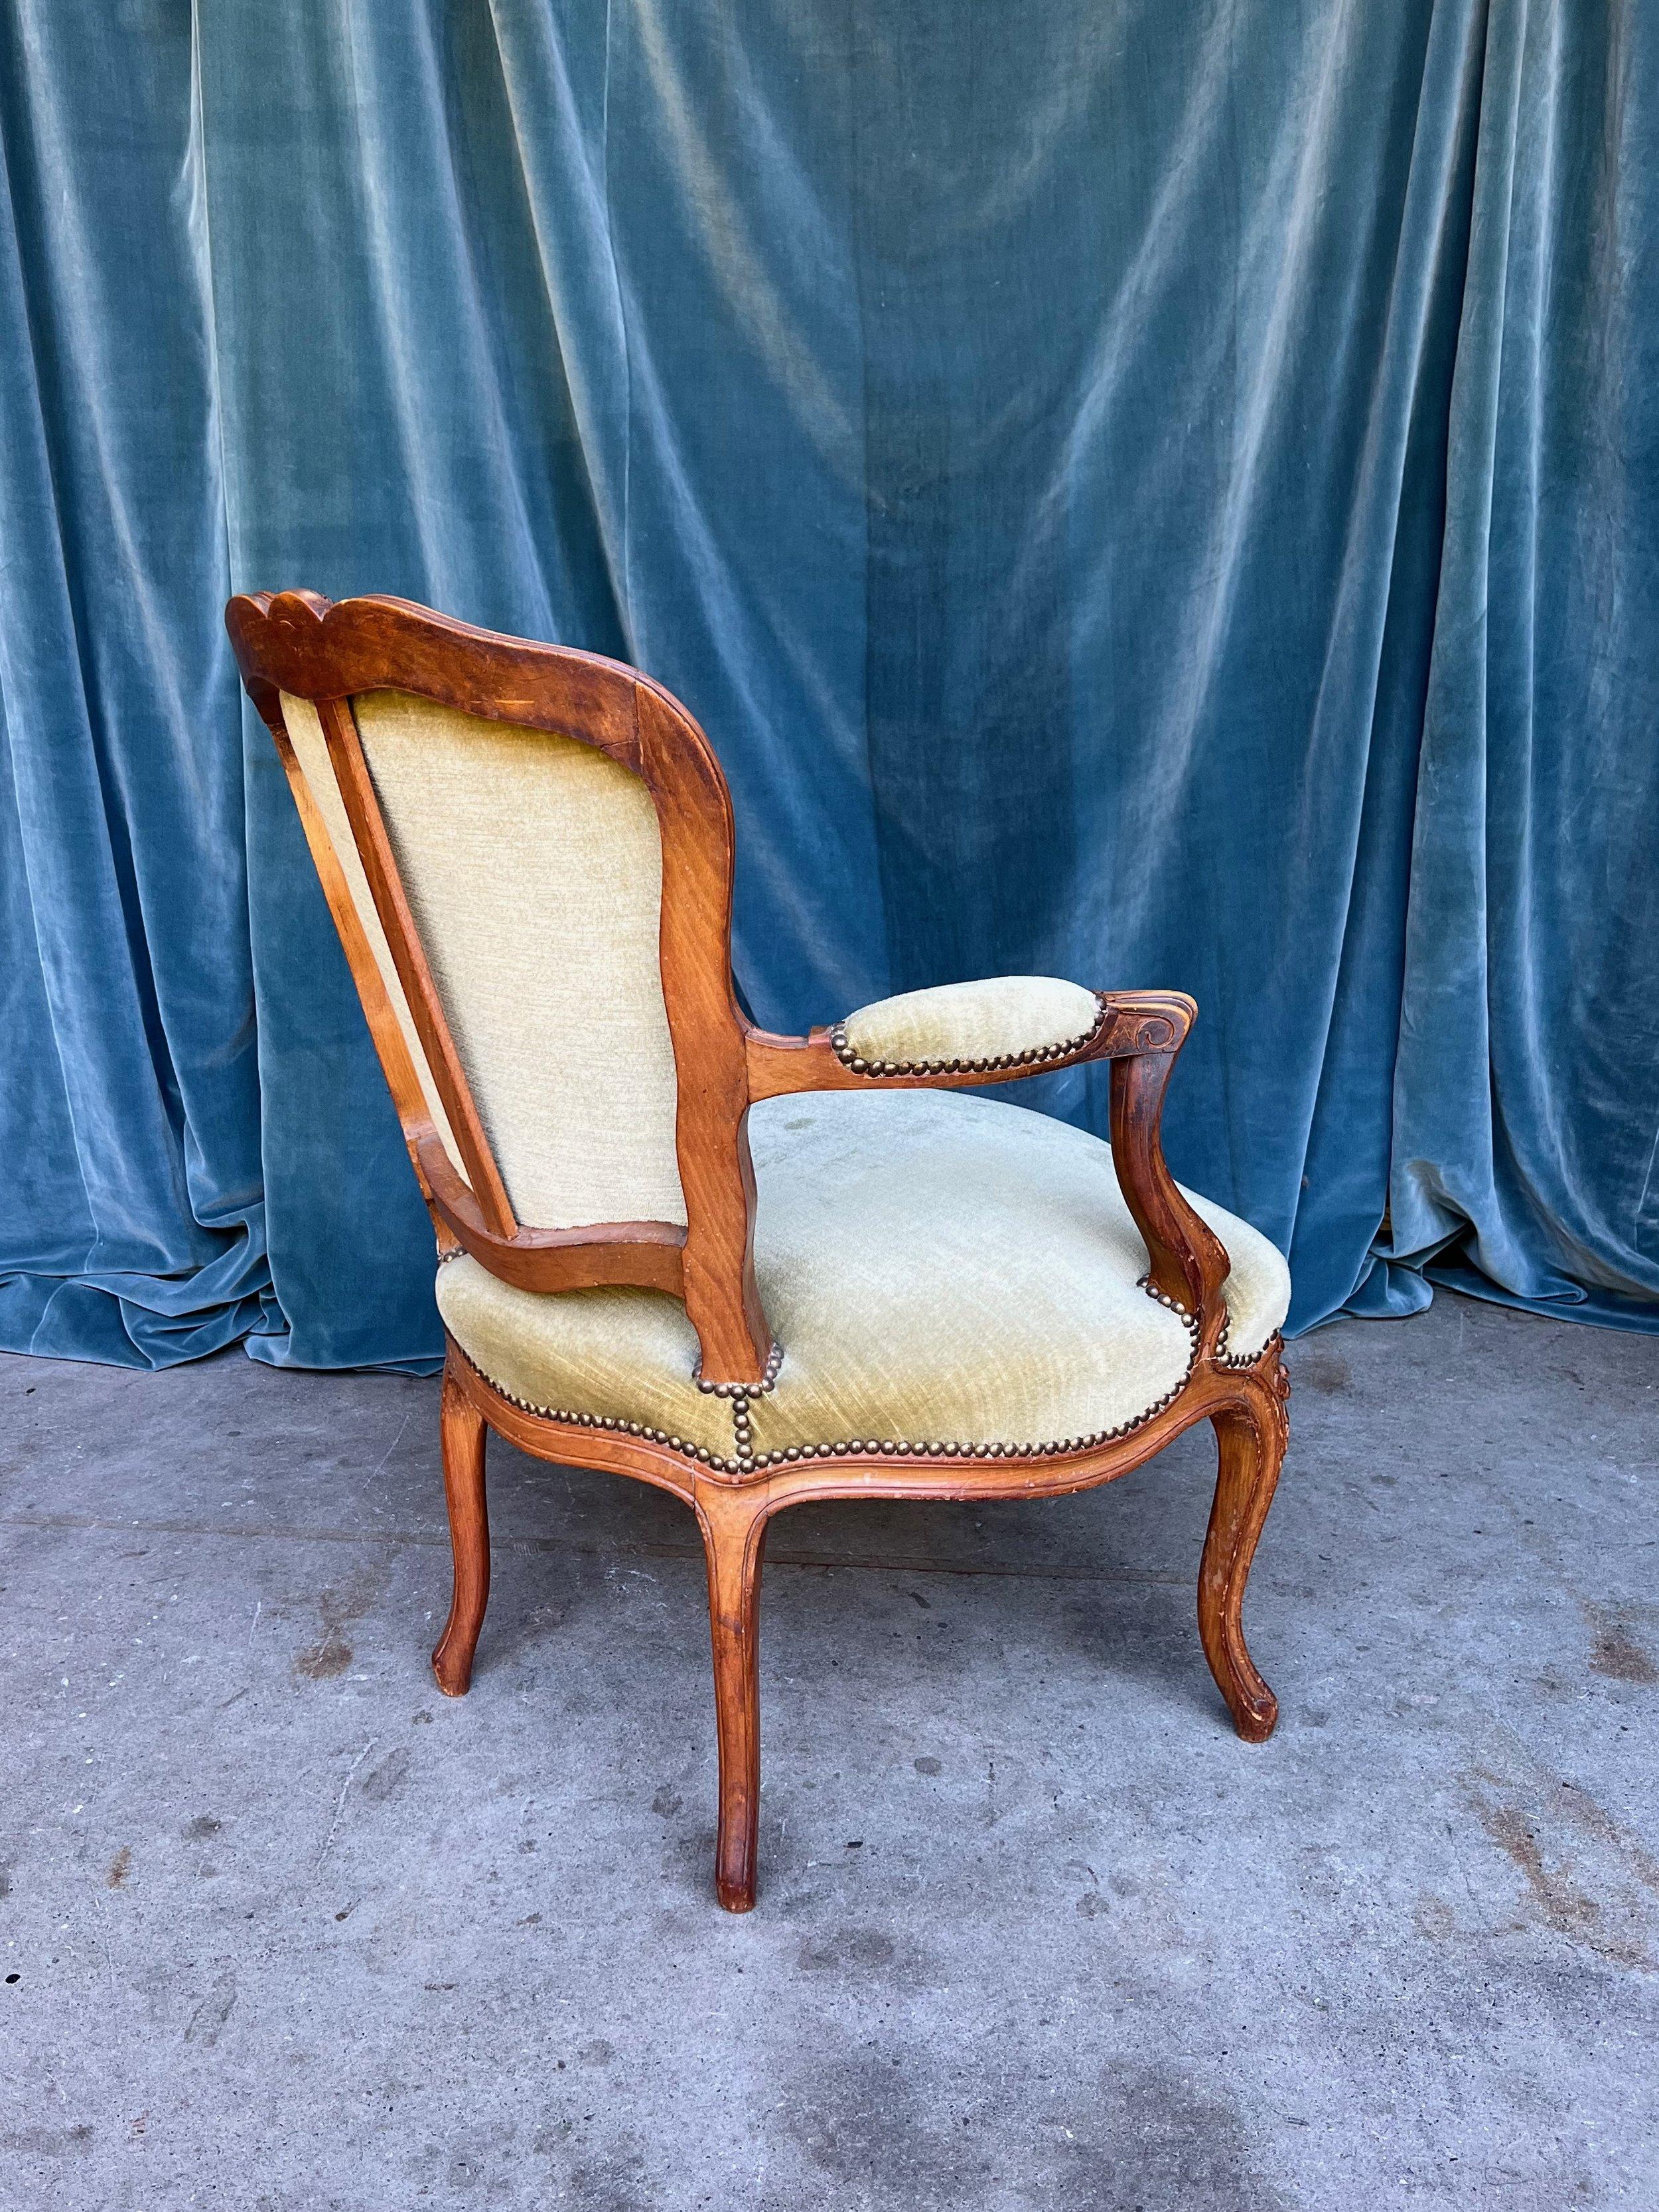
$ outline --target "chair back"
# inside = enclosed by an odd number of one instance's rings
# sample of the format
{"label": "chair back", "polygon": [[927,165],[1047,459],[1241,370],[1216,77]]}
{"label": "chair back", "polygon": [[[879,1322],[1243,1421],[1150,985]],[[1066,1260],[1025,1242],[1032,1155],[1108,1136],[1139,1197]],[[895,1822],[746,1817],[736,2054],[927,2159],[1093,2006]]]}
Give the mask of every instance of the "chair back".
{"label": "chair back", "polygon": [[250,695],[275,736],[417,1170],[441,1230],[508,1279],[545,1291],[626,1281],[682,1295],[697,1326],[709,1379],[758,1379],[771,1346],[752,1279],[752,1182],[745,1133],[744,1026],[730,985],[732,819],[724,777],[702,732],[678,702],[634,670],[599,657],[480,632],[402,601],[288,592],[233,599],[226,619]]}

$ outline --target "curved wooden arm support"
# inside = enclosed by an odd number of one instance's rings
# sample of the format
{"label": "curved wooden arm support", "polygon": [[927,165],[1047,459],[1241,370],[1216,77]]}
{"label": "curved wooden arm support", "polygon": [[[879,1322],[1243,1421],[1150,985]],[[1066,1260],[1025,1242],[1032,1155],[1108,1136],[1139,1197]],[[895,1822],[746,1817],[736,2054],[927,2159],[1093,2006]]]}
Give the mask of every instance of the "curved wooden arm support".
{"label": "curved wooden arm support", "polygon": [[413,1149],[428,1207],[453,1240],[497,1277],[520,1288],[543,1292],[612,1285],[657,1289],[683,1297],[684,1228],[665,1221],[627,1221],[556,1230],[519,1227],[507,1237],[489,1228],[471,1189],[457,1172],[436,1131],[429,1123],[415,1135]]}
{"label": "curved wooden arm support", "polygon": [[1165,1090],[1180,1046],[1114,1059],[1110,1080],[1110,1132],[1120,1189],[1148,1249],[1150,1284],[1198,1317],[1200,1357],[1214,1353],[1225,1325],[1226,1306],[1221,1292],[1231,1270],[1231,1259],[1220,1241],[1182,1194],[1170,1171],[1161,1146],[1160,1126]]}
{"label": "curved wooden arm support", "polygon": [[1014,1081],[1030,1075],[1100,1060],[1111,1061],[1111,1135],[1121,1189],[1148,1249],[1152,1285],[1200,1317],[1201,1352],[1213,1352],[1226,1317],[1221,1291],[1231,1267],[1224,1246],[1182,1196],[1170,1175],[1160,1143],[1161,1114],[1170,1073],[1196,1016],[1196,1004],[1182,993],[1099,993],[1103,1018],[1091,1036],[1072,1054],[1039,1065],[877,1074],[854,1069],[835,1051],[828,1025],[793,1037],[750,1028],[746,1040],[750,1100],[807,1091],[967,1087]]}

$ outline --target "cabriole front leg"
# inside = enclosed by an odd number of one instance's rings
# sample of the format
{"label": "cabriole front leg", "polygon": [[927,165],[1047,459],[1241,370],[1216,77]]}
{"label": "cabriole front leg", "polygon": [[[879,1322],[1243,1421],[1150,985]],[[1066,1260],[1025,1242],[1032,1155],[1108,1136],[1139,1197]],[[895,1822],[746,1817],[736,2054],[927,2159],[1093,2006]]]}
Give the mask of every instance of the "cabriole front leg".
{"label": "cabriole front leg", "polygon": [[1218,1446],[1218,1484],[1200,1565],[1198,1599],[1200,1631],[1206,1659],[1243,1740],[1262,1741],[1272,1733],[1278,1717],[1278,1700],[1252,1662],[1242,1626],[1243,1604],[1252,1560],[1273,1498],[1289,1434],[1285,1405],[1289,1384],[1275,1351],[1257,1369],[1241,1374],[1239,1400],[1212,1416]]}

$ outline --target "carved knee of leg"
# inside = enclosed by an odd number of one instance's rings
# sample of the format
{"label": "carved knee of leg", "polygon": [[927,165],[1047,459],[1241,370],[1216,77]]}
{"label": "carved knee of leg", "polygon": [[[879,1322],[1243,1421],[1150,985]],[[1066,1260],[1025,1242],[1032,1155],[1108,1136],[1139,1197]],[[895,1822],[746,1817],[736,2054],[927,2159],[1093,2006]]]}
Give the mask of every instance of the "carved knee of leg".
{"label": "carved knee of leg", "polygon": [[1246,1390],[1238,1405],[1212,1417],[1219,1449],[1216,1492],[1200,1567],[1199,1595],[1200,1632],[1208,1662],[1243,1738],[1264,1741],[1277,1722],[1277,1700],[1252,1660],[1243,1632],[1243,1604],[1252,1561],[1273,1493],[1286,1440],[1281,1396],[1268,1380]]}

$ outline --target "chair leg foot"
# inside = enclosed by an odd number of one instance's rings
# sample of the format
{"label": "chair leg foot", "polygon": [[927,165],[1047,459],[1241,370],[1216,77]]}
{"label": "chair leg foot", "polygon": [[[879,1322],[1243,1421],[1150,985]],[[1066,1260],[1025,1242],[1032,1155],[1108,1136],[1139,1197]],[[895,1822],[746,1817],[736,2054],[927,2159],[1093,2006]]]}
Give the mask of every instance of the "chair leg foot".
{"label": "chair leg foot", "polygon": [[441,1430],[443,1468],[453,1561],[453,1595],[447,1622],[432,1656],[433,1671],[440,1689],[451,1698],[464,1695],[470,1686],[474,1654],[488,1602],[490,1566],[485,1485],[486,1424],[450,1370],[445,1370],[441,1404]]}
{"label": "chair leg foot", "polygon": [[1200,1565],[1198,1597],[1200,1632],[1210,1669],[1233,1716],[1238,1735],[1247,1741],[1266,1741],[1279,1718],[1277,1698],[1252,1662],[1241,1626],[1243,1597],[1254,1555],[1273,1498],[1289,1434],[1285,1404],[1289,1382],[1276,1361],[1270,1370],[1252,1382],[1243,1402],[1212,1416],[1219,1449],[1217,1488]]}
{"label": "chair leg foot", "polygon": [[737,1492],[700,1492],[697,1510],[705,1541],[713,1648],[719,1755],[719,1807],[716,1854],[716,1887],[719,1903],[730,1912],[745,1912],[755,1905],[759,1799],[758,1601],[766,1515]]}

